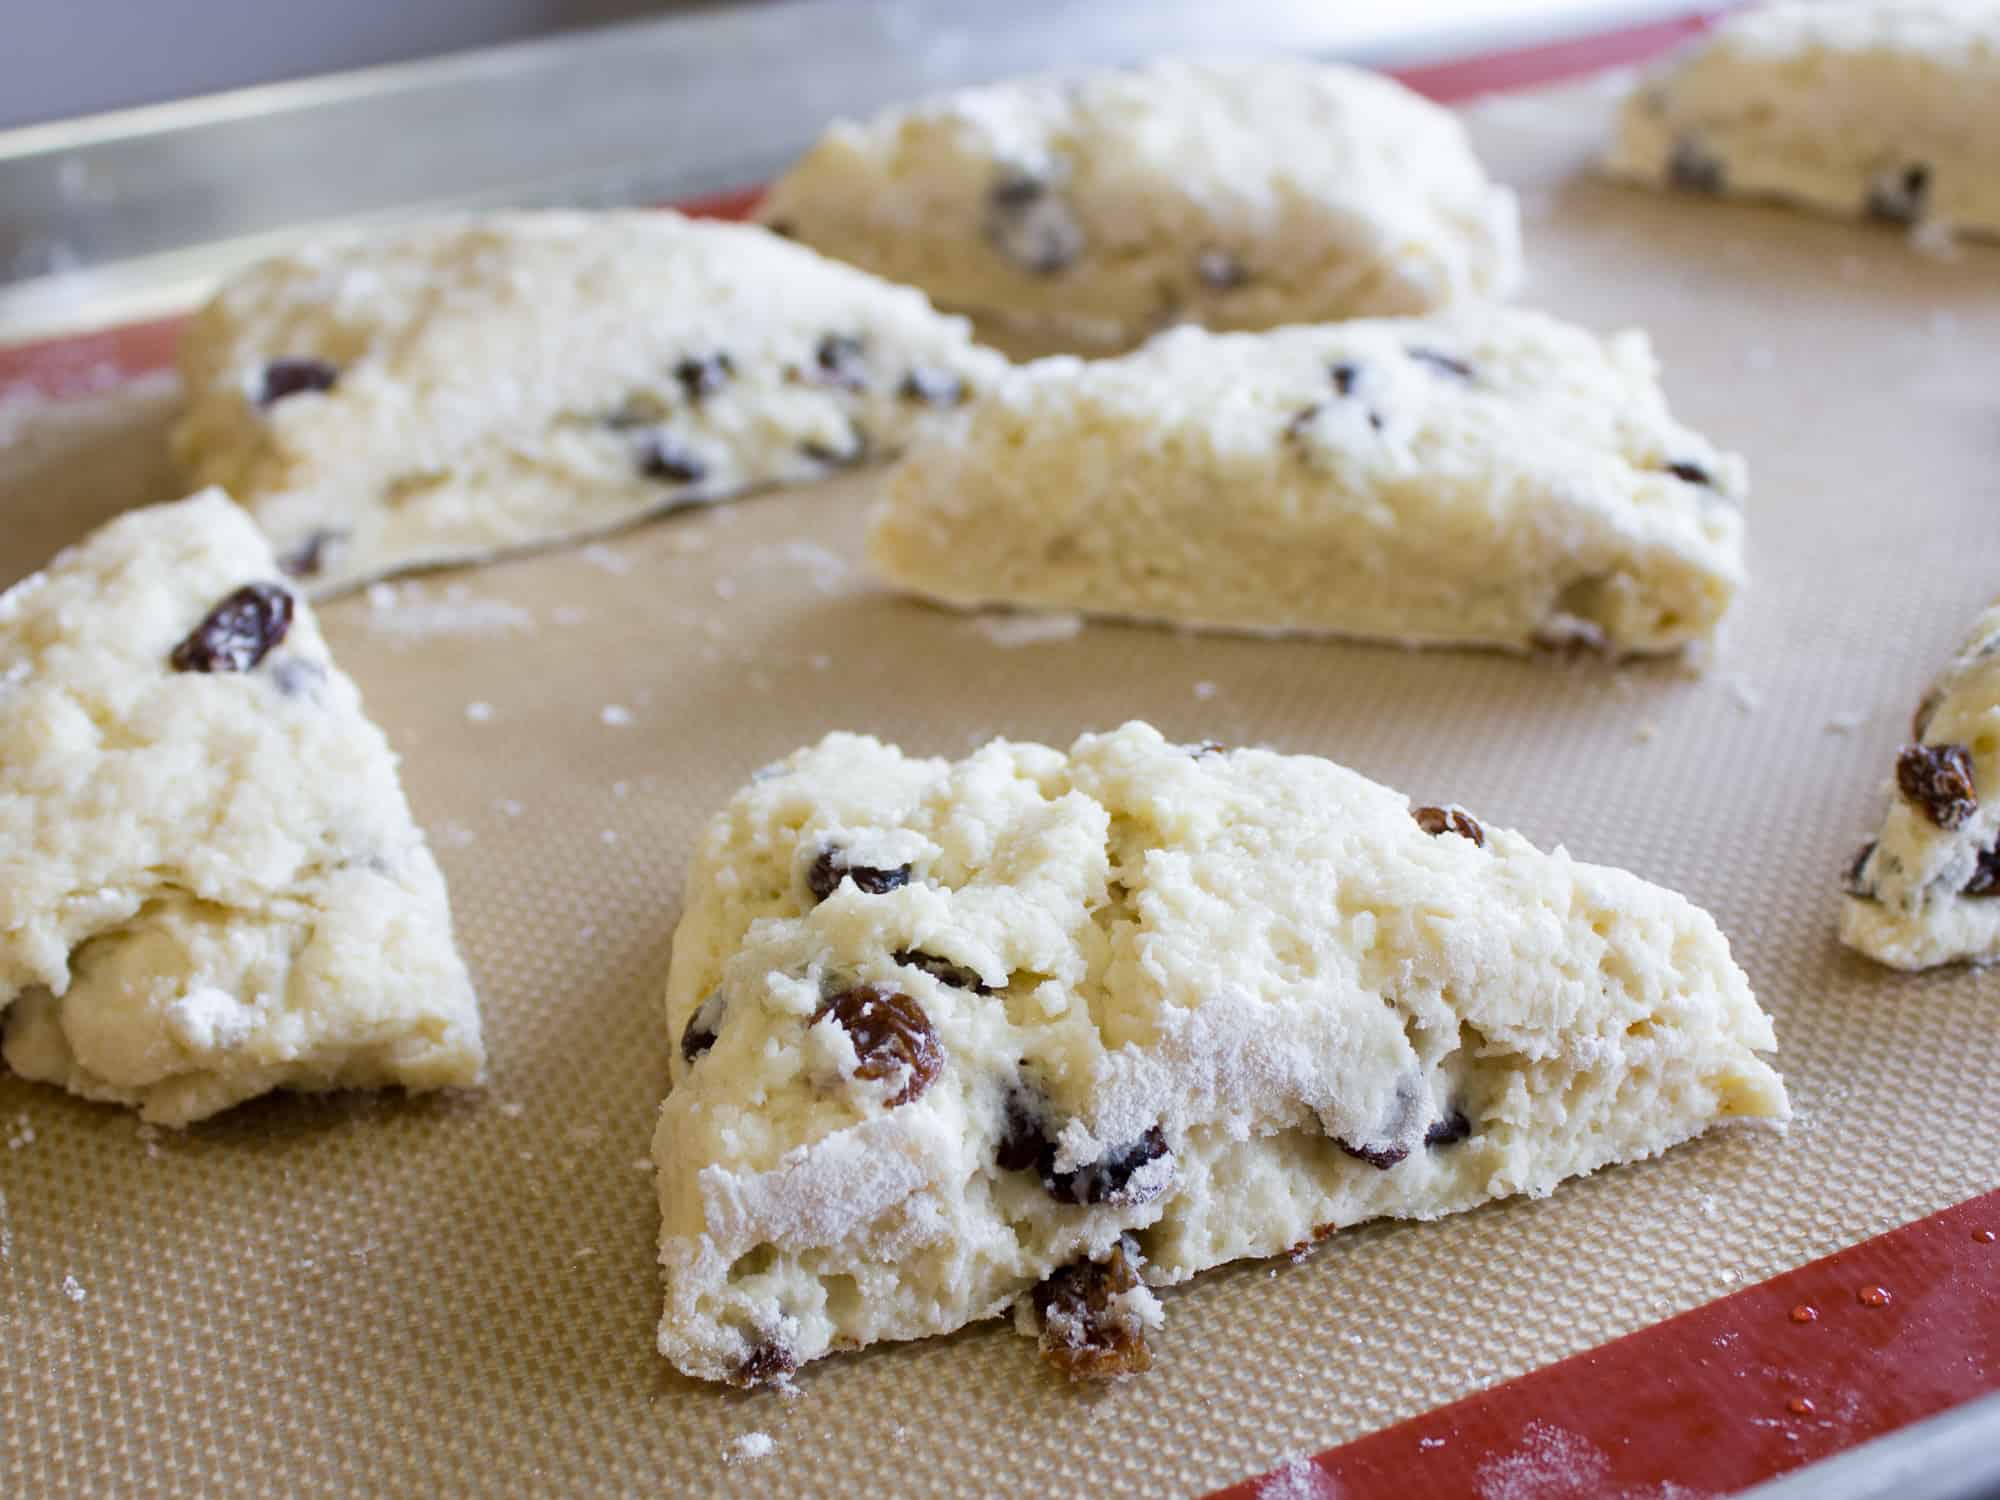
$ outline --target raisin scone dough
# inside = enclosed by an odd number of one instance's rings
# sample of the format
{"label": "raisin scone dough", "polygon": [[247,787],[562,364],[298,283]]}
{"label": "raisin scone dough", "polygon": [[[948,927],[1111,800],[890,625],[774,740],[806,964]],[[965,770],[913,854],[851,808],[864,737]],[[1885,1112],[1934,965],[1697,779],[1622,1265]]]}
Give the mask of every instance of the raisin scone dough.
{"label": "raisin scone dough", "polygon": [[1849,875],[1840,933],[1846,944],[1894,968],[1916,970],[1953,962],[2000,963],[2000,599],[1982,615],[1958,655],[1931,685],[1914,717],[1912,742],[1899,751],[1887,814],[1878,837],[1859,852]]}
{"label": "raisin scone dough", "polygon": [[759,218],[831,255],[924,290],[940,305],[1093,349],[1129,344],[1169,321],[1236,329],[1428,311],[1463,298],[1509,294],[1519,278],[1517,210],[1512,194],[1488,181],[1456,117],[1390,79],[1348,67],[1292,61],[1203,64],[1168,62],[1072,80],[1030,79],[949,94],[858,123],[839,122],[768,191]]}
{"label": "raisin scone dough", "polygon": [[355,686],[335,668],[309,608],[280,582],[272,551],[245,514],[217,491],[117,518],[0,598],[0,1012],[6,1061],[15,1072],[96,1099],[135,1105],[150,1121],[181,1126],[270,1090],[396,1085],[422,1089],[478,1083],[484,1057],[476,999],[453,940],[444,880],[404,800],[388,742],[364,716]]}
{"label": "raisin scone dough", "polygon": [[1751,8],[1732,17],[1639,88],[1626,103],[1605,164],[1623,178],[1696,191],[1778,199],[1825,212],[1910,224],[1933,223],[1986,237],[2000,237],[2000,4],[1993,0],[1820,0]]}
{"label": "raisin scone dough", "polygon": [[1538,314],[1490,307],[1424,319],[1367,321],[1236,335],[1177,328],[1117,361],[1044,360],[1018,369],[956,429],[914,448],[890,477],[871,524],[870,561],[889,582],[959,608],[1004,604],[1235,630],[1332,634],[1402,642],[1663,652],[1711,637],[1741,583],[1745,465],[1671,418],[1645,336],[1632,331],[1604,339]]}
{"label": "raisin scone dough", "polygon": [[181,364],[190,406],[174,438],[179,459],[203,483],[222,485],[253,511],[287,569],[318,595],[396,570],[465,561],[601,532],[652,513],[774,485],[804,482],[890,453],[991,381],[1007,361],[971,343],[968,324],[936,314],[918,292],[889,285],[752,226],[634,213],[515,215],[456,221],[333,241],[260,264],[228,284],[198,316],[182,343]]}
{"label": "raisin scone dough", "polygon": [[1061,750],[997,740],[960,762],[912,758],[873,739],[839,732],[759,774],[710,825],[693,866],[668,981],[673,1083],[656,1131],[666,1302],[658,1343],[673,1365],[698,1378],[759,1384],[833,1350],[945,1332],[1033,1297],[1051,1358],[1074,1375],[1129,1370],[1160,1310],[1148,1290],[1236,1258],[1270,1256],[1379,1215],[1430,1218],[1664,1150],[1723,1121],[1787,1118],[1771,1027],[1711,918],[1676,894],[1480,824],[1460,808],[1425,808],[1322,758],[1172,744],[1137,722]]}

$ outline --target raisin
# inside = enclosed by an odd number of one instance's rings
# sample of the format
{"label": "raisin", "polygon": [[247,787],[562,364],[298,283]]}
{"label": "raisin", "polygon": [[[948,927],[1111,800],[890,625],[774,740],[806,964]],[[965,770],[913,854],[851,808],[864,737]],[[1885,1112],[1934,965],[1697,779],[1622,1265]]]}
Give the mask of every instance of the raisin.
{"label": "raisin", "polygon": [[789,239],[797,237],[797,227],[795,222],[787,219],[775,219],[768,222],[765,226],[769,232],[777,236]]}
{"label": "raisin", "polygon": [[1002,255],[1033,274],[1051,276],[1073,264],[1082,252],[1085,237],[1061,197],[1046,179],[1019,171],[1006,173],[989,192],[986,226],[987,238]]}
{"label": "raisin", "polygon": [[346,536],[344,531],[321,528],[311,532],[296,546],[279,557],[279,567],[288,577],[303,578],[315,576],[321,572],[331,553]]}
{"label": "raisin", "polygon": [[1237,257],[1227,251],[1208,249],[1197,255],[1195,266],[1197,276],[1204,286],[1218,292],[1234,290],[1246,285],[1250,279],[1247,269]]}
{"label": "raisin", "polygon": [[284,640],[292,622],[294,606],[292,595],[280,585],[261,583],[240,588],[214,607],[194,631],[173,648],[169,659],[175,671],[242,672],[254,669],[267,653]]}
{"label": "raisin", "polygon": [[707,473],[706,462],[691,450],[670,438],[655,435],[640,448],[638,462],[643,477],[675,483],[692,483],[703,479]]}
{"label": "raisin", "polygon": [[967,990],[979,995],[991,995],[993,990],[983,983],[975,971],[923,950],[895,950],[892,956],[895,963],[915,968],[950,987]]}
{"label": "raisin", "polygon": [[691,401],[697,402],[722,390],[734,376],[733,362],[727,353],[719,352],[708,356],[692,356],[681,359],[674,367],[673,374]]}
{"label": "raisin", "polygon": [[732,1384],[747,1388],[783,1380],[797,1370],[797,1356],[787,1347],[773,1340],[766,1340],[757,1344],[738,1366],[731,1379]]}
{"label": "raisin", "polygon": [[1696,463],[1685,461],[1675,461],[1664,465],[1664,471],[1670,475],[1687,483],[1712,488],[1714,484],[1713,477],[1706,468]]}
{"label": "raisin", "polygon": [[1875,898],[1875,891],[1865,880],[1864,871],[1877,846],[1876,841],[1871,840],[1860,847],[1850,861],[1843,878],[1843,888],[1847,894],[1858,899],[1871,900]]}
{"label": "raisin", "polygon": [[1414,361],[1425,366],[1437,374],[1470,383],[1475,377],[1474,368],[1467,362],[1437,350],[1420,346],[1411,346],[1406,351],[1408,357]]}
{"label": "raisin", "polygon": [[1907,225],[1918,222],[1924,215],[1930,183],[1929,167],[1921,164],[1915,164],[1885,172],[1872,179],[1864,206],[1868,217],[1884,222]]}
{"label": "raisin", "polygon": [[1460,1109],[1454,1108],[1429,1126],[1424,1137],[1424,1146],[1437,1147],[1452,1145],[1469,1138],[1473,1132],[1472,1123]]}
{"label": "raisin", "polygon": [[1046,1190],[1058,1200],[1079,1204],[1110,1204],[1132,1206],[1149,1201],[1165,1190],[1169,1180],[1166,1176],[1148,1186],[1132,1188],[1132,1179],[1148,1164],[1171,1155],[1161,1126],[1150,1126],[1138,1140],[1125,1147],[1105,1152],[1097,1161],[1065,1172],[1054,1170],[1056,1147],[1046,1142],[1042,1159],[1038,1163]]}
{"label": "raisin", "polygon": [[831,333],[822,337],[815,350],[815,365],[812,377],[816,383],[855,392],[865,391],[869,384],[863,341],[857,336]]}
{"label": "raisin", "polygon": [[1337,394],[1344,397],[1353,394],[1361,374],[1360,365],[1349,361],[1335,362],[1330,368],[1329,373]]}
{"label": "raisin", "polygon": [[1413,816],[1419,827],[1426,833],[1435,837],[1449,832],[1468,839],[1477,846],[1484,847],[1483,828],[1472,816],[1456,806],[1448,807],[1425,806],[1413,809]]}
{"label": "raisin", "polygon": [[827,847],[817,856],[808,874],[808,884],[816,899],[823,901],[839,888],[843,878],[850,879],[864,894],[881,895],[905,886],[911,876],[911,866],[907,864],[892,869],[849,864],[845,851],[837,847]]}
{"label": "raisin", "polygon": [[1726,184],[1726,172],[1721,160],[1710,153],[1691,137],[1685,137],[1675,143],[1670,156],[1667,173],[1671,185],[1687,191],[1711,194],[1721,194]]}
{"label": "raisin", "polygon": [[1374,1146],[1353,1144],[1343,1138],[1335,1138],[1335,1143],[1343,1152],[1380,1170],[1388,1170],[1406,1159],[1410,1153],[1408,1147],[1396,1145]]}
{"label": "raisin", "polygon": [[892,1108],[915,1101],[932,1085],[944,1068],[944,1054],[931,1023],[919,1004],[913,998],[882,985],[859,985],[839,993],[822,1004],[812,1017],[813,1025],[830,1015],[848,1034],[857,1053],[856,1078],[873,1081],[903,1077],[903,1088],[886,1102]]}
{"label": "raisin", "polygon": [[1047,1140],[1045,1131],[1046,1105],[1039,1093],[1026,1083],[1017,1082],[1009,1087],[1004,1102],[1004,1121],[1001,1135],[996,1147],[996,1165],[1004,1171],[1021,1171],[1038,1168],[1045,1155],[1052,1164],[1055,1149]]}
{"label": "raisin", "polygon": [[967,394],[965,382],[953,372],[914,365],[904,377],[898,388],[898,393],[902,398],[937,408],[954,407],[963,403]]}
{"label": "raisin", "polygon": [[337,382],[339,372],[333,364],[313,357],[281,357],[266,363],[261,373],[256,401],[259,407],[265,408],[296,394],[331,390]]}
{"label": "raisin", "polygon": [[717,991],[706,997],[691,1016],[682,1036],[680,1047],[684,1061],[690,1064],[713,1047],[718,1038],[723,1008],[722,992]]}
{"label": "raisin", "polygon": [[1928,745],[1919,743],[1905,746],[1898,756],[1896,771],[1898,785],[1906,799],[1917,805],[1933,824],[1948,831],[1962,826],[1978,808],[1971,756],[1966,747],[1958,744]]}
{"label": "raisin", "polygon": [[1970,897],[1989,897],[2000,894],[2000,841],[1994,847],[1978,851],[1974,870],[1961,894]]}
{"label": "raisin", "polygon": [[1041,1327],[1039,1346],[1044,1357],[1072,1381],[1105,1380],[1143,1372],[1151,1367],[1152,1357],[1143,1325],[1122,1302],[1124,1295],[1140,1288],[1138,1244],[1127,1234],[1099,1261],[1080,1260],[1053,1271],[1033,1292],[1033,1302]]}

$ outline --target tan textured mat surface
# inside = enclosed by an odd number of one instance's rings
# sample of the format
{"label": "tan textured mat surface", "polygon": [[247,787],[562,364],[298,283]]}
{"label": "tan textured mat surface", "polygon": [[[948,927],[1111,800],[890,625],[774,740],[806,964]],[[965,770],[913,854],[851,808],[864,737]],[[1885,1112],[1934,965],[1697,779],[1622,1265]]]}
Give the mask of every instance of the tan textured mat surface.
{"label": "tan textured mat surface", "polygon": [[[1835,946],[1836,876],[1869,824],[1920,684],[2000,582],[2000,250],[1925,259],[1899,236],[1734,205],[1661,201],[1575,177],[1605,100],[1588,87],[1563,106],[1510,101],[1481,121],[1481,144],[1502,175],[1527,188],[1532,299],[1594,325],[1650,325],[1678,412],[1752,460],[1752,583],[1716,669],[1610,668],[1336,645],[1219,640],[1094,625],[1070,640],[1003,648],[978,625],[872,591],[852,567],[869,478],[654,524],[600,547],[430,578],[323,611],[332,646],[403,755],[406,784],[450,878],[462,937],[485,1001],[496,1077],[483,1099],[277,1098],[181,1136],[141,1133],[129,1116],[0,1077],[0,1494],[1174,1495],[1195,1492],[1429,1407],[2000,1184],[2000,973],[1893,977]],[[754,768],[835,726],[868,729],[922,751],[956,753],[994,732],[1055,741],[1135,715],[1173,734],[1306,750],[1682,889],[1716,913],[1776,1021],[1800,1119],[1789,1137],[1726,1135],[1559,1191],[1429,1226],[1378,1226],[1338,1237],[1305,1263],[1232,1267],[1170,1293],[1153,1374],[1095,1396],[1067,1390],[1006,1327],[824,1361],[792,1400],[692,1386],[653,1354],[655,1206],[643,1160],[666,1061],[658,1007],[685,862],[700,823]],[[11,580],[113,508],[169,493],[156,443],[169,391],[106,412],[0,423],[0,580]],[[725,1466],[729,1440],[759,1430],[776,1440],[769,1457]]]}

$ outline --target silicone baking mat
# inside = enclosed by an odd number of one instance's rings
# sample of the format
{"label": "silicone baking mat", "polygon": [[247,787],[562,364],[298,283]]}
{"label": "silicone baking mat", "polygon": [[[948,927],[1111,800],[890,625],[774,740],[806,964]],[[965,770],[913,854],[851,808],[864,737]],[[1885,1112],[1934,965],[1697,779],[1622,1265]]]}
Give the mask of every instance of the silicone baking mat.
{"label": "silicone baking mat", "polygon": [[[2000,251],[1921,255],[1904,236],[1741,205],[1644,196],[1587,174],[1612,98],[1602,80],[1493,102],[1473,115],[1480,150],[1523,194],[1533,302],[1597,327],[1648,326],[1678,412],[1751,460],[1750,585],[1713,666],[1610,666],[1320,643],[1235,640],[1093,624],[1069,635],[938,613],[870,586],[857,562],[872,474],[656,522],[600,544],[382,587],[323,608],[328,638],[402,755],[409,794],[436,844],[485,1006],[495,1076],[477,1098],[278,1097],[180,1135],[0,1077],[0,1494],[1189,1495],[1354,1438],[1648,1325],[2000,1185],[2000,976],[1959,971],[1900,978],[1834,942],[1838,872],[1872,821],[1919,688],[2000,581]],[[1646,1163],[1432,1225],[1376,1225],[1338,1236],[1304,1261],[1232,1266],[1168,1293],[1153,1373],[1103,1392],[1067,1388],[1006,1325],[828,1360],[803,1372],[798,1397],[720,1391],[681,1380],[653,1353],[655,1208],[644,1156],[667,1065],[659,1005],[686,861],[703,821],[756,767],[836,727],[866,729],[921,752],[960,753],[994,733],[1056,742],[1137,716],[1173,735],[1306,751],[1681,889],[1716,914],[1775,1021],[1799,1119],[1788,1135],[1721,1134]],[[169,376],[129,377],[165,346],[163,330],[14,359],[13,373],[97,395],[53,405],[19,387],[0,397],[0,583],[123,506],[179,493],[160,445],[176,399]],[[1724,1329],[1710,1355],[1743,1383],[1730,1417],[1785,1464],[1921,1410],[1852,1384],[1801,1413],[1769,1349],[1735,1358]],[[1506,1497],[1600,1492],[1595,1441],[1550,1419],[1457,1454],[1468,1491]],[[1795,1325],[1801,1363],[1909,1325],[1915,1271],[1898,1302],[1872,1309],[1829,1291],[1825,1319]],[[1959,1220],[1926,1285],[1990,1284],[1993,1253]],[[1594,1404],[1645,1427],[1640,1385],[1600,1379]],[[1356,1467],[1346,1495],[1410,1492],[1416,1473]],[[1995,1377],[1968,1355],[1929,1405],[1987,1389]],[[1664,1482],[1701,1467],[1685,1450],[1648,1472]]]}

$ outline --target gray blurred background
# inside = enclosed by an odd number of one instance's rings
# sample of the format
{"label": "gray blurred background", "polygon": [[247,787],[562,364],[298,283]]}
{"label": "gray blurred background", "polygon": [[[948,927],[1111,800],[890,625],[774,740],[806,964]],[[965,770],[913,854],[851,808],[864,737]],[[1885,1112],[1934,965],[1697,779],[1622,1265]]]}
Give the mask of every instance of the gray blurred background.
{"label": "gray blurred background", "polygon": [[685,0],[302,0],[5,0],[0,5],[0,129],[219,90],[426,56],[704,6]]}

